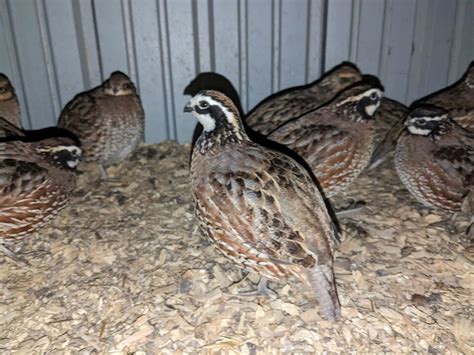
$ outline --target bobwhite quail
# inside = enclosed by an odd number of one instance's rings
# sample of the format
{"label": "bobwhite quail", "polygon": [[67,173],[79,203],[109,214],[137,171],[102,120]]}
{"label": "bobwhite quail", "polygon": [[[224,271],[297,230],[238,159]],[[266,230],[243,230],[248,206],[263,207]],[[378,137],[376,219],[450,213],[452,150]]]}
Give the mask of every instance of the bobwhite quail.
{"label": "bobwhite quail", "polygon": [[[449,113],[451,118],[455,120],[459,125],[468,130],[474,131],[474,62],[472,62],[462,78],[452,85],[437,92],[431,94],[413,103],[412,107],[416,107],[425,104],[430,104],[445,109]],[[386,136],[375,152],[370,166],[374,167],[384,160],[388,153],[395,148],[399,135],[404,128],[403,124],[404,120],[400,120],[398,124],[394,126]]]}
{"label": "bobwhite quail", "polygon": [[374,146],[374,115],[380,104],[382,97],[382,88],[378,80],[374,78],[357,83],[343,91],[331,102],[317,109],[284,124],[268,135],[268,139],[287,146],[305,160],[315,175],[326,197],[332,197],[346,188],[363,170],[369,162]]}
{"label": "bobwhite quail", "polygon": [[402,182],[408,190],[419,202],[428,207],[454,212],[463,210],[473,215],[472,203],[474,184],[474,133],[464,129],[453,120],[448,112],[440,108],[430,105],[419,107],[410,112],[405,122],[405,129],[400,136],[397,145],[395,155],[395,164],[396,170]]}
{"label": "bobwhite quail", "polygon": [[110,165],[120,161],[130,154],[143,139],[144,131],[144,111],[134,85],[126,75],[120,72],[114,72],[102,85],[87,92],[79,94],[66,105],[60,116],[58,126],[74,133],[81,141],[85,161],[100,163],[103,178],[107,176],[105,168]]}
{"label": "bobwhite quail", "polygon": [[469,130],[474,130],[474,62],[472,62],[463,76],[463,77],[454,84],[444,89],[419,100],[414,104],[431,104],[444,109],[449,112],[451,118],[457,122],[460,126]]}
{"label": "bobwhite quail", "polygon": [[12,124],[20,128],[22,127],[21,120],[20,107],[19,102],[14,89],[8,77],[3,74],[0,74],[0,116]]}
{"label": "bobwhite quail", "polygon": [[266,135],[287,121],[313,110],[332,99],[340,91],[350,85],[362,79],[362,75],[356,67],[349,63],[343,63],[326,74],[319,80],[309,85],[305,86],[288,89],[271,96],[260,104],[249,113],[245,120],[247,125],[252,129],[263,135]]}
{"label": "bobwhite quail", "polygon": [[317,187],[306,170],[294,160],[283,154],[260,146],[249,139],[244,129],[236,107],[228,97],[217,91],[202,91],[193,97],[185,108],[185,112],[192,112],[205,128],[193,147],[191,169],[191,181],[196,213],[201,227],[220,252],[242,268],[255,271],[263,277],[282,283],[290,276],[296,276],[317,295],[324,316],[331,320],[338,318],[340,311],[333,271],[333,249],[337,236],[325,205]]}
{"label": "bobwhite quail", "polygon": [[30,141],[23,136],[11,137],[0,139],[0,249],[7,255],[15,259],[14,255],[5,245],[38,229],[55,216],[65,205],[75,185],[75,169],[81,155],[81,150],[68,138],[49,138],[39,141]]}

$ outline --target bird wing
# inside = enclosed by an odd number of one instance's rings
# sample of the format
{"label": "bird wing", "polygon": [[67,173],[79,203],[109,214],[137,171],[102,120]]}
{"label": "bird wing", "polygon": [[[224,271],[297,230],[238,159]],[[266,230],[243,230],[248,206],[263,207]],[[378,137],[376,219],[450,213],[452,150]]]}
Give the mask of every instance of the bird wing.
{"label": "bird wing", "polygon": [[320,182],[327,182],[332,177],[341,174],[349,168],[348,164],[353,161],[340,152],[349,152],[352,154],[357,151],[357,140],[353,139],[352,133],[330,124],[318,123],[319,118],[324,114],[318,110],[302,117],[288,122],[271,133],[268,138],[276,142],[287,146],[303,158],[309,165]]}
{"label": "bird wing", "polygon": [[196,197],[198,211],[207,219],[218,222],[218,227],[209,232],[210,236],[225,253],[238,259],[236,255],[243,254],[249,259],[259,263],[269,263],[278,269],[278,265],[293,264],[310,267],[316,264],[332,264],[332,249],[336,239],[331,221],[317,187],[303,167],[281,153],[265,150],[252,144],[234,150],[213,160],[212,172],[206,176],[194,190]]}
{"label": "bird wing", "polygon": [[46,169],[33,162],[33,154],[28,151],[27,144],[20,142],[7,142],[5,143],[0,143],[0,235],[8,232],[16,234],[28,231],[31,225],[44,218],[46,214],[43,212],[48,208],[50,196],[44,195],[52,182]]}
{"label": "bird wing", "polygon": [[19,137],[23,137],[24,135],[23,131],[5,119],[1,117],[0,118],[0,139],[3,138],[15,136]]}

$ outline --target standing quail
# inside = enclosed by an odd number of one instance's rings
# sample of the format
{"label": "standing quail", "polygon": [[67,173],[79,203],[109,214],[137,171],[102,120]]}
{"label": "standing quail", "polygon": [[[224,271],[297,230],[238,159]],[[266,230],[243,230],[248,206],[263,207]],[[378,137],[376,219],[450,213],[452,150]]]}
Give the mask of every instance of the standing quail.
{"label": "standing quail", "polygon": [[382,89],[378,80],[364,80],[348,88],[342,92],[331,102],[298,118],[291,120],[268,135],[268,139],[287,146],[304,159],[315,175],[326,197],[332,197],[346,188],[363,170],[367,166],[374,147],[374,115],[382,100]]}
{"label": "standing quail", "polygon": [[[6,138],[0,138],[0,249],[7,255],[16,259],[13,253],[5,247],[12,241],[32,233],[50,220],[65,206],[70,194],[75,186],[75,169],[82,151],[68,138],[49,138],[39,141],[30,141],[23,136],[10,136]],[[6,127],[3,123],[0,127]]]}
{"label": "standing quail", "polygon": [[129,155],[143,139],[144,131],[144,113],[141,102],[134,85],[126,75],[120,72],[114,72],[102,85],[87,92],[79,94],[65,106],[60,116],[58,126],[72,132],[80,139],[84,153],[84,161],[101,163],[103,177],[106,177],[105,167],[120,161]]}
{"label": "standing quail", "polygon": [[317,187],[306,170],[294,160],[283,154],[260,146],[249,139],[244,129],[236,107],[228,97],[217,91],[202,91],[193,97],[185,108],[185,112],[192,112],[204,128],[193,149],[191,167],[191,182],[197,218],[203,230],[221,253],[242,268],[256,271],[262,277],[283,283],[290,276],[298,277],[318,297],[323,315],[331,321],[339,317],[340,311],[333,271],[333,248],[338,239],[325,205]]}
{"label": "standing quail", "polygon": [[[462,78],[452,85],[416,101],[412,106],[415,107],[425,104],[430,104],[442,108],[448,112],[453,120],[465,129],[474,130],[474,62],[472,62]],[[394,126],[377,149],[373,156],[371,166],[374,167],[382,162],[391,150],[395,148],[399,135],[404,128],[403,124],[404,120],[400,120],[398,124]]]}
{"label": "standing quail", "polygon": [[474,185],[474,133],[464,129],[453,120],[447,111],[430,105],[417,108],[410,112],[405,122],[405,128],[398,140],[395,155],[395,164],[396,170],[402,182],[408,190],[419,202],[428,207],[454,212],[464,210],[472,215],[474,211],[472,202]]}
{"label": "standing quail", "polygon": [[313,110],[332,99],[340,91],[350,85],[362,79],[362,75],[356,67],[348,63],[343,63],[326,74],[319,80],[309,85],[285,90],[269,97],[260,104],[249,113],[246,118],[246,122],[249,127],[261,134],[266,135],[287,121]]}
{"label": "standing quail", "polygon": [[20,107],[19,102],[14,89],[12,85],[7,76],[0,74],[0,116],[12,124],[20,128],[22,127],[21,120]]}

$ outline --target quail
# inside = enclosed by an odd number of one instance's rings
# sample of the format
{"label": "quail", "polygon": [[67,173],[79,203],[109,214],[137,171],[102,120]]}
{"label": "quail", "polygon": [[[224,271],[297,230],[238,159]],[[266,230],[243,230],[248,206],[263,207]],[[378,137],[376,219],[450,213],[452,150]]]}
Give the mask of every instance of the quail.
{"label": "quail", "polygon": [[474,211],[472,202],[474,185],[474,133],[463,128],[452,119],[448,111],[431,105],[423,105],[412,110],[407,117],[404,124],[405,128],[398,139],[395,155],[395,164],[396,170],[402,182],[409,192],[424,206],[452,212],[463,211],[473,215]]}
{"label": "quail", "polygon": [[20,128],[22,127],[21,120],[20,107],[19,102],[14,89],[8,77],[3,74],[0,74],[0,116],[12,124]]}
{"label": "quail", "polygon": [[[474,131],[474,62],[471,63],[466,72],[457,82],[450,86],[427,96],[414,102],[412,107],[416,107],[425,104],[430,104],[444,109],[448,111],[451,118],[464,128]],[[392,128],[374,153],[372,160],[371,166],[374,167],[382,163],[392,150],[394,150],[399,136],[404,127],[404,120],[402,119],[395,125]]]}
{"label": "quail", "polygon": [[81,155],[81,149],[75,145],[71,139],[58,137],[48,138],[38,141],[30,141],[23,136],[10,136],[6,138],[0,138],[0,249],[8,256],[19,259],[6,247],[14,241],[30,234],[52,219],[66,204],[70,194],[75,186],[75,169]]}
{"label": "quail", "polygon": [[84,160],[90,162],[96,162],[100,164],[103,177],[107,176],[105,168],[110,165],[121,161],[130,154],[143,139],[144,131],[144,111],[134,85],[126,75],[120,72],[114,72],[102,85],[87,92],[80,93],[67,104],[60,115],[58,126],[74,133],[81,140],[81,147],[84,152]]}
{"label": "quail", "polygon": [[243,269],[256,271],[261,277],[279,282],[285,282],[291,275],[299,279],[318,297],[323,316],[332,321],[340,316],[340,308],[333,271],[333,248],[338,239],[327,209],[316,185],[306,170],[294,160],[282,153],[265,148],[250,140],[244,128],[237,109],[228,97],[218,91],[201,91],[192,98],[185,108],[185,112],[191,112],[205,128],[193,147],[191,167],[191,183],[196,213],[200,226],[221,253]]}
{"label": "quail", "polygon": [[377,79],[373,78],[357,83],[341,92],[336,98],[329,103],[317,109],[295,119],[289,121],[272,132],[268,136],[269,140],[285,145],[295,152],[305,160],[316,177],[326,197],[332,197],[345,189],[363,170],[369,162],[374,145],[375,122],[374,117],[382,98],[382,88]]}
{"label": "quail", "polygon": [[369,165],[369,169],[375,168],[387,160],[392,157],[396,144],[394,143],[392,138],[403,124],[404,119],[409,111],[408,107],[397,101],[384,97],[378,110],[375,116],[375,122],[374,151]]}
{"label": "quail", "polygon": [[298,117],[316,108],[332,99],[339,91],[356,82],[362,79],[362,75],[356,67],[349,63],[343,63],[326,74],[319,80],[309,85],[285,90],[272,96],[265,100],[250,112],[246,118],[246,124],[252,129],[263,135],[267,135],[271,131],[292,118]]}
{"label": "quail", "polygon": [[462,127],[470,130],[474,130],[474,62],[473,60],[464,75],[454,84],[417,101],[414,105],[427,104],[431,104],[444,109],[448,111],[452,119]]}

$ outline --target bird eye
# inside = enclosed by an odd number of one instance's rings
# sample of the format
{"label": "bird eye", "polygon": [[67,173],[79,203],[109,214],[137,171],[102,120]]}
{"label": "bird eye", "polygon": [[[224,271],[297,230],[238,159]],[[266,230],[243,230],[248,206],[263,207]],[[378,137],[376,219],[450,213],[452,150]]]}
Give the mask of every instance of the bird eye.
{"label": "bird eye", "polygon": [[370,99],[374,101],[378,99],[378,94],[376,92],[372,92],[369,97]]}
{"label": "bird eye", "polygon": [[208,108],[209,106],[208,102],[204,101],[200,101],[199,104],[200,107],[203,108]]}
{"label": "bird eye", "polygon": [[417,122],[419,125],[425,125],[426,124],[426,120],[424,119],[418,119]]}
{"label": "bird eye", "polygon": [[6,88],[0,88],[0,93],[2,93],[6,92]]}

